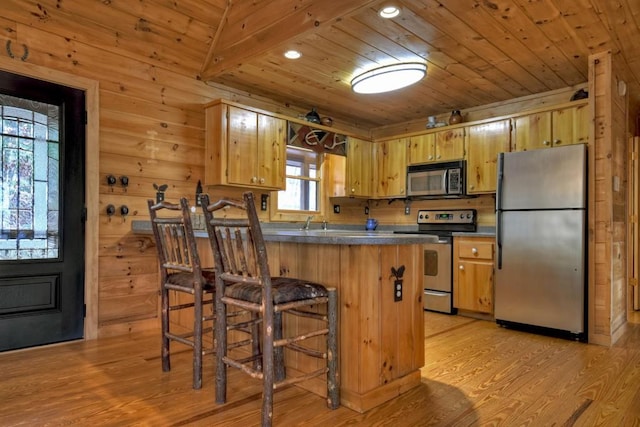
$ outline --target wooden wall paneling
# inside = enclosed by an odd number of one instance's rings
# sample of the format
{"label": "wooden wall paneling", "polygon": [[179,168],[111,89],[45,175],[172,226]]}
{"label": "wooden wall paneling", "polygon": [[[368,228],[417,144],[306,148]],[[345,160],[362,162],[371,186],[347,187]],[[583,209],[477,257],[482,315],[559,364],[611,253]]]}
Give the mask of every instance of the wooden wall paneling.
{"label": "wooden wall paneling", "polygon": [[[405,225],[417,225],[416,221],[418,209],[476,209],[478,212],[478,224],[481,226],[495,226],[495,197],[492,195],[479,195],[478,197],[463,199],[419,200],[413,200],[409,203],[410,211],[409,215],[405,215],[405,203],[401,200],[382,200],[370,201],[369,205],[371,217],[378,219],[380,225],[390,225],[394,224]],[[364,229],[364,222],[367,216],[363,214],[361,208],[354,208],[355,214],[359,214],[362,218],[355,223],[362,223]]]}
{"label": "wooden wall paneling", "polygon": [[103,152],[115,153],[134,158],[141,158],[147,161],[168,161],[187,164],[191,163],[204,168],[204,150],[202,145],[191,145],[188,140],[181,143],[169,142],[160,140],[153,134],[144,137],[140,137],[108,131],[103,129],[101,133],[103,143]]}
{"label": "wooden wall paneling", "polygon": [[101,93],[101,108],[108,110],[114,110],[122,114],[129,116],[143,115],[148,120],[156,120],[161,123],[164,128],[170,125],[177,125],[199,129],[204,128],[205,122],[202,110],[192,110],[181,107],[159,104],[154,101],[147,101],[143,99],[131,97],[126,94],[103,90]]}
{"label": "wooden wall paneling", "polygon": [[[189,37],[185,35],[181,38],[172,37],[172,34],[164,35],[162,29],[132,15],[118,11],[103,3],[91,5],[78,0],[70,0],[60,4],[54,0],[30,1],[7,0],[3,13],[9,13],[4,16],[14,16],[23,23],[61,36],[88,44],[125,56],[133,57],[138,60],[151,63],[181,73],[186,69],[197,71],[206,52],[204,43],[189,42]],[[95,24],[106,20],[105,16],[109,17],[110,28]],[[18,15],[13,14],[14,9],[18,9]],[[31,12],[26,14],[20,8]]]}
{"label": "wooden wall paneling", "polygon": [[[380,316],[378,320],[380,331],[379,343],[381,358],[378,366],[372,366],[367,376],[378,379],[379,384],[386,384],[396,377],[402,369],[399,359],[399,353],[407,350],[403,347],[410,343],[402,340],[398,318],[402,311],[401,302],[394,302],[394,282],[396,278],[392,273],[391,269],[398,270],[402,265],[406,267],[404,260],[400,260],[398,256],[398,247],[394,245],[381,246],[379,255],[380,283],[378,294],[380,309]],[[393,342],[400,342],[401,346],[388,345]]]}
{"label": "wooden wall paneling", "polygon": [[[351,262],[365,267],[366,271],[361,270],[355,280],[349,285],[361,287],[360,294],[360,310],[358,322],[360,323],[360,359],[362,364],[359,368],[359,390],[365,393],[381,384],[380,371],[382,362],[381,357],[381,336],[380,323],[370,321],[376,319],[381,311],[380,306],[382,299],[381,283],[380,279],[383,272],[371,268],[371,260],[378,260],[380,266],[380,254],[378,246],[353,246],[349,248],[356,252],[355,257]],[[347,352],[344,357],[349,357]]]}
{"label": "wooden wall paneling", "polygon": [[[182,0],[179,5],[172,2],[152,0],[141,0],[135,3],[118,1],[112,1],[107,5],[119,14],[130,15],[138,20],[138,31],[152,32],[167,38],[171,38],[173,33],[177,32],[191,41],[182,40],[186,45],[202,45],[206,46],[210,43],[215,30],[214,24],[219,22],[222,15],[222,10],[213,6],[204,7],[200,6],[195,11],[195,2],[188,4]],[[164,28],[171,30],[171,34],[163,34]],[[192,10],[184,10],[189,6]],[[145,28],[146,23],[151,25]]]}
{"label": "wooden wall paneling", "polygon": [[[359,262],[359,254],[361,246],[340,246],[341,269],[346,280],[340,290],[340,313],[341,331],[349,332],[341,334],[340,349],[341,367],[346,365],[344,357],[354,357],[360,360],[364,347],[368,344],[364,340],[359,313],[365,306],[364,294],[367,290],[365,285],[370,277],[377,276],[377,272],[366,271],[364,265]],[[341,383],[347,389],[362,391],[360,384],[360,377],[366,370],[361,367],[357,369],[347,369],[341,368]]]}

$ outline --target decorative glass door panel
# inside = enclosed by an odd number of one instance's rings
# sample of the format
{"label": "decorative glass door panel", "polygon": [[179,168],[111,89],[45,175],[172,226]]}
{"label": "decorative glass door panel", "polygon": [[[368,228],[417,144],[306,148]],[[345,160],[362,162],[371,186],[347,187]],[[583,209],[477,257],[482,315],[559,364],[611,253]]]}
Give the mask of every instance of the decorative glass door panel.
{"label": "decorative glass door panel", "polygon": [[0,189],[1,222],[0,237],[0,260],[53,259],[59,257],[59,163],[60,159],[59,142],[59,107],[38,102],[26,100],[6,95],[0,95],[1,143],[0,169],[2,174],[2,185]]}

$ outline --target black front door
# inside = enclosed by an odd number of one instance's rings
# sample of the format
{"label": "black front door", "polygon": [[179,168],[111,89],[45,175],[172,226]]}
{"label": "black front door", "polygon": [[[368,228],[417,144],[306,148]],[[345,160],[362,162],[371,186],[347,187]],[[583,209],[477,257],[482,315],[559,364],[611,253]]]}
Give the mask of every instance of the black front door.
{"label": "black front door", "polygon": [[83,337],[84,317],[84,219],[85,96],[83,91],[0,71],[0,171],[1,175],[0,204],[0,351],[77,339]]}

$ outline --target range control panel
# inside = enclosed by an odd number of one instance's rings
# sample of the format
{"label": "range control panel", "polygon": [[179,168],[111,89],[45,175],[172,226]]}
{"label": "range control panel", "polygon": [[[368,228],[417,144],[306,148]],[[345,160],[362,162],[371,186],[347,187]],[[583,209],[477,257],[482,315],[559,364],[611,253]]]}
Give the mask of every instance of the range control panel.
{"label": "range control panel", "polygon": [[419,210],[417,216],[417,224],[438,224],[442,225],[451,224],[476,224],[476,209],[468,209],[466,210]]}

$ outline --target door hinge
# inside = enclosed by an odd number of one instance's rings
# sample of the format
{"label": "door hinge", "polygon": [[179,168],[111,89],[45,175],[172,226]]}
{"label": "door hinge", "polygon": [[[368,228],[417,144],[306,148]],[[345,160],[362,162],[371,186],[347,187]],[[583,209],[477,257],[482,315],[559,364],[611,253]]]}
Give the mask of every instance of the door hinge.
{"label": "door hinge", "polygon": [[87,125],[88,123],[88,113],[85,109],[84,116],[84,124]]}
{"label": "door hinge", "polygon": [[82,208],[81,217],[81,221],[84,223],[86,223],[88,215],[88,212],[86,207],[84,207]]}
{"label": "door hinge", "polygon": [[87,308],[86,304],[83,304],[83,318],[86,318],[87,312]]}

